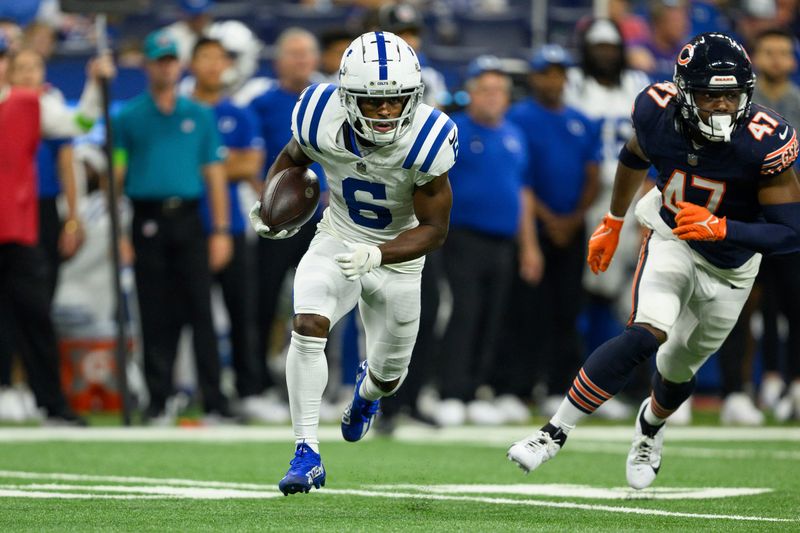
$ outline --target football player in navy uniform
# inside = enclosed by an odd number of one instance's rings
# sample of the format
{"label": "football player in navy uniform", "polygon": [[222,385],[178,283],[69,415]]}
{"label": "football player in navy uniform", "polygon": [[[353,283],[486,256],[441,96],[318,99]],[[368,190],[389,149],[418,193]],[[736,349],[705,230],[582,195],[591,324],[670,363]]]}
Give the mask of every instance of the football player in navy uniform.
{"label": "football player in navy uniform", "polygon": [[707,33],[696,37],[677,54],[674,83],[655,83],[637,96],[633,111],[634,137],[621,149],[610,210],[589,240],[588,263],[594,274],[605,271],[612,259],[625,213],[651,164],[658,170],[657,187],[644,196],[636,206],[637,218],[650,230],[643,242],[632,294],[632,314],[626,331],[597,348],[583,365],[555,416],[540,431],[511,445],[507,456],[528,472],[555,456],[576,424],[620,390],[636,366],[657,352],[651,395],[642,402],[636,421],[634,438],[627,462],[628,485],[639,490],[652,484],[660,467],[665,421],[693,392],[695,372],[718,349],[734,325],[749,294],[763,254],[791,252],[800,249],[800,187],[792,166],[798,154],[796,131],[778,113],[750,102],[756,79],[748,55],[741,45],[723,34]]}

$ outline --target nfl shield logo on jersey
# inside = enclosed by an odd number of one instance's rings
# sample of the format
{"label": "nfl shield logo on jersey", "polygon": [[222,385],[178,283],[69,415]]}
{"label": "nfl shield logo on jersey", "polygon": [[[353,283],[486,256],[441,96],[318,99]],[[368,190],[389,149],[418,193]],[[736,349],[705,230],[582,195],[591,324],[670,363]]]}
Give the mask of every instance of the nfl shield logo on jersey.
{"label": "nfl shield logo on jersey", "polygon": [[367,167],[366,163],[362,161],[358,161],[356,165],[356,168],[359,173],[366,173],[367,169]]}

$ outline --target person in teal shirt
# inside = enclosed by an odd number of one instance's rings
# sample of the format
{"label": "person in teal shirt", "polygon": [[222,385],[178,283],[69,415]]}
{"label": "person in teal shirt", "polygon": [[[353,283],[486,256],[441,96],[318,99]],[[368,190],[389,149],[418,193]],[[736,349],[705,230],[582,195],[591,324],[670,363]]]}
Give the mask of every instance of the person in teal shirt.
{"label": "person in teal shirt", "polygon": [[[115,176],[124,182],[124,192],[132,202],[134,214],[131,234],[133,247],[128,256],[134,257],[143,346],[145,376],[151,401],[143,415],[153,425],[172,424],[172,414],[165,411],[166,401],[172,393],[172,374],[180,331],[184,321],[192,325],[200,391],[204,410],[209,420],[230,417],[228,403],[220,389],[220,360],[212,321],[210,297],[211,272],[219,270],[229,262],[232,252],[226,179],[222,159],[224,155],[212,109],[177,94],[176,87],[180,72],[176,42],[167,32],[159,31],[147,36],[144,47],[149,84],[148,91],[133,99],[122,109],[113,122]],[[213,225],[211,235],[206,237],[198,206],[207,185]]]}

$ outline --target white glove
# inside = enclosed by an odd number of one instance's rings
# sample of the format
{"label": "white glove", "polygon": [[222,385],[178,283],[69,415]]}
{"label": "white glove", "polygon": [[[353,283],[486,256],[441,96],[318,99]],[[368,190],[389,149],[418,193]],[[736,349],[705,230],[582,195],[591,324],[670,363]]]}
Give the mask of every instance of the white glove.
{"label": "white glove", "polygon": [[275,233],[264,223],[260,216],[261,205],[261,201],[256,201],[249,213],[249,218],[252,226],[256,232],[260,237],[272,239],[283,239],[291,237],[299,231],[300,227],[289,230],[285,229]]}
{"label": "white glove", "polygon": [[344,243],[350,251],[349,253],[343,253],[335,255],[334,259],[337,263],[346,279],[352,282],[381,264],[382,254],[380,250],[377,246],[359,243],[350,243],[345,241]]}

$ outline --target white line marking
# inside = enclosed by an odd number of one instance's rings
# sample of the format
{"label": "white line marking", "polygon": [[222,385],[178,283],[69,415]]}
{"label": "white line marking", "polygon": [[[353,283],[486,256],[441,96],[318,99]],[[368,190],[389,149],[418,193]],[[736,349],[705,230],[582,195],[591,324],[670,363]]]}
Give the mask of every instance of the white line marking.
{"label": "white line marking", "polygon": [[[0,471],[0,477],[22,479],[45,479],[147,483],[154,485],[145,487],[129,486],[95,486],[48,484],[12,485],[7,488],[0,487],[0,497],[54,498],[59,499],[135,499],[180,498],[207,499],[232,498],[251,498],[260,499],[281,497],[273,486],[251,484],[181,479],[86,475],[62,473],[42,473],[11,471]],[[401,499],[423,499],[441,501],[467,501],[498,505],[518,505],[608,512],[640,515],[764,522],[798,522],[796,518],[777,518],[752,516],[686,513],[651,509],[537,500],[464,496],[459,495],[407,493],[397,492],[397,488],[406,486],[391,486],[391,492],[379,492],[356,489],[323,489],[317,495],[354,495],[358,496]],[[128,492],[130,494],[116,494],[59,492],[62,490],[91,490]],[[690,491],[693,489],[672,489],[662,488],[661,492],[676,491]],[[467,490],[470,486],[447,486]],[[210,487],[223,487],[229,489],[216,491]],[[192,487],[173,487],[192,484]],[[526,487],[523,485],[513,485],[510,487]],[[253,487],[257,490],[247,491]]]}
{"label": "white line marking", "polygon": [[268,492],[262,491],[224,489],[195,487],[155,486],[94,485],[31,484],[29,485],[12,485],[4,486],[11,490],[34,491],[69,491],[110,493],[122,493],[133,495],[163,496],[187,499],[201,499],[205,500],[226,499],[262,499],[282,497],[282,493],[278,492],[273,485]]}
{"label": "white line marking", "polygon": [[[718,448],[666,446],[664,451],[665,455],[677,457],[728,459],[763,459],[800,461],[800,451],[788,450],[756,449],[724,449]],[[630,447],[611,443],[596,443],[578,442],[564,448],[570,452],[585,453],[626,454]]]}
{"label": "white line marking", "polygon": [[729,487],[687,488],[673,488],[661,487],[638,491],[627,487],[606,488],[572,484],[527,484],[495,485],[487,484],[461,485],[431,485],[400,484],[396,485],[369,485],[364,488],[372,490],[409,490],[439,494],[507,494],[531,496],[562,497],[613,500],[631,500],[635,499],[652,500],[691,500],[723,498],[757,495],[772,492],[770,488],[739,488]]}
{"label": "white line marking", "polygon": [[[0,428],[0,444],[15,442],[45,442],[60,441],[93,442],[284,442],[290,445],[295,441],[291,427],[233,427],[180,428],[147,428],[143,427],[123,428]],[[466,443],[493,446],[507,446],[534,430],[531,426],[500,426],[491,428],[471,426],[435,430],[414,426],[400,426],[394,434],[394,439],[402,442],[433,444]],[[800,427],[775,427],[759,428],[757,432],[746,428],[695,427],[668,427],[667,438],[669,442],[690,441],[754,442],[775,441],[800,442]],[[618,426],[599,426],[581,427],[570,433],[570,442],[629,442],[633,433],[632,425]],[[320,440],[327,442],[342,442],[339,426],[322,426],[319,433]],[[366,438],[371,439],[374,435],[370,434]]]}
{"label": "white line marking", "polygon": [[798,522],[800,519],[792,518],[778,518],[738,515],[727,515],[677,512],[655,509],[620,507],[592,504],[583,504],[567,502],[480,497],[462,496],[454,496],[431,494],[397,493],[399,492],[383,493],[373,492],[362,490],[334,489],[323,489],[328,493],[344,494],[371,497],[426,499],[450,501],[466,501],[493,504],[516,505],[597,511],[602,511],[614,513],[633,514],[653,516],[665,516],[687,518],[695,518],[763,522]]}
{"label": "white line marking", "polygon": [[256,484],[198,480],[174,478],[155,478],[131,476],[113,476],[60,473],[43,473],[0,470],[0,478],[73,481],[150,484],[157,485],[168,485],[213,488],[224,488],[250,490],[276,490],[274,484]]}
{"label": "white line marking", "polygon": [[141,499],[164,499],[164,496],[137,495],[91,494],[78,494],[51,492],[11,490],[0,489],[0,497],[13,497],[34,498],[39,499],[43,498],[64,499],[84,499],[88,500],[101,499],[116,499],[120,500]]}

